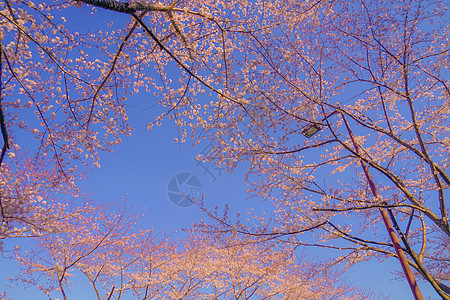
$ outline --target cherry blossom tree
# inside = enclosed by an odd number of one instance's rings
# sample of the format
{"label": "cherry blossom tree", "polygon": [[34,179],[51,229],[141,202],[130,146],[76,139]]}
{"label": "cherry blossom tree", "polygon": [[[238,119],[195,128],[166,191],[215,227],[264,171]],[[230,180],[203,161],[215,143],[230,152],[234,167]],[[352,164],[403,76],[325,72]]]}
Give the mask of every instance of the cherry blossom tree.
{"label": "cherry blossom tree", "polygon": [[[250,161],[249,182],[255,183],[252,189],[255,196],[263,195],[282,207],[278,212],[276,227],[270,229],[265,221],[255,232],[297,238],[296,233],[312,227],[322,246],[342,248],[331,242],[338,237],[347,243],[347,261],[352,263],[373,256],[396,256],[379,227],[378,208],[387,208],[403,242],[403,247],[416,271],[431,284],[443,298],[448,298],[447,251],[442,251],[442,243],[447,246],[450,233],[445,198],[450,180],[445,170],[448,166],[448,118],[449,92],[446,77],[448,73],[448,27],[445,21],[446,9],[443,3],[434,1],[319,1],[263,3],[174,2],[170,4],[123,3],[112,1],[82,1],[129,15],[140,24],[162,56],[154,60],[161,69],[172,59],[185,72],[177,89],[163,71],[163,83],[159,90],[165,92],[162,103],[170,108],[162,117],[173,118],[180,127],[187,127],[198,140],[206,136],[215,141],[215,152],[205,159],[217,159],[232,169],[241,161]],[[374,199],[370,194],[364,173],[355,167],[361,161],[368,165],[380,190],[380,196]],[[312,123],[327,130],[308,141],[300,133]],[[204,102],[198,94],[204,91],[214,94],[218,99]],[[351,143],[350,130],[355,132],[355,144],[361,151],[356,151]],[[342,125],[345,117],[351,120],[349,129]],[[180,138],[184,142],[188,133],[187,129]],[[328,173],[324,182],[318,178]]]}
{"label": "cherry blossom tree", "polygon": [[[179,142],[185,142],[191,136],[196,144],[207,137],[216,145],[211,153],[198,159],[215,160],[231,170],[242,162],[251,164],[247,178],[252,196],[265,198],[276,206],[272,219],[256,216],[257,224],[227,223],[219,218],[216,225],[204,226],[210,234],[222,229],[264,245],[274,240],[281,244],[317,246],[340,250],[335,262],[349,265],[371,258],[386,259],[397,255],[382,226],[378,209],[387,209],[411,266],[420,277],[429,282],[443,299],[450,298],[448,263],[450,230],[446,202],[450,180],[448,173],[449,153],[449,27],[445,1],[424,0],[280,1],[182,1],[152,3],[144,1],[83,0],[76,2],[55,1],[50,4],[6,0],[1,7],[2,62],[2,103],[0,119],[3,140],[2,167],[8,170],[15,148],[20,147],[18,133],[36,138],[36,158],[49,160],[60,184],[75,182],[79,161],[87,166],[99,164],[99,153],[121,142],[121,136],[130,134],[125,107],[128,95],[139,92],[151,93],[166,110],[149,124],[149,128],[165,119],[173,120],[180,128]],[[82,34],[64,27],[70,11],[86,4],[122,15],[126,22],[107,24],[101,32]],[[361,162],[367,166],[380,195],[372,196]],[[312,126],[323,131],[307,139],[302,134]],[[13,191],[14,181],[9,180],[2,189]],[[7,216],[19,215],[20,206]]]}
{"label": "cherry blossom tree", "polygon": [[80,213],[78,217],[66,218],[59,234],[46,236],[38,240],[38,244],[34,251],[27,253],[18,253],[17,259],[27,268],[18,280],[37,286],[46,295],[51,298],[61,295],[63,299],[71,299],[70,278],[76,276],[85,277],[96,299],[119,299],[123,296],[130,295],[137,299],[297,299],[315,299],[319,298],[336,299],[368,299],[369,293],[338,283],[340,274],[326,266],[309,262],[299,262],[291,250],[259,244],[255,245],[239,239],[224,235],[219,239],[211,239],[207,236],[189,235],[184,242],[172,242],[166,237],[158,237],[148,232],[131,233],[130,218],[125,222],[124,215],[105,214],[105,207],[99,208],[85,207],[85,214]]}
{"label": "cherry blossom tree", "polygon": [[2,166],[0,176],[2,188],[0,198],[0,207],[2,219],[2,223],[0,227],[0,245],[4,239],[31,237],[38,237],[58,230],[65,211],[69,204],[62,201],[55,196],[58,194],[63,197],[77,198],[79,195],[78,191],[73,183],[67,183],[58,168],[49,166],[44,160],[37,158],[33,159],[29,158],[18,149],[14,152],[10,152],[9,159],[9,163]]}
{"label": "cherry blossom tree", "polygon": [[[157,66],[163,82],[170,81],[164,74],[162,67],[170,62],[165,53],[143,48],[136,43],[144,38],[149,46],[146,33],[139,32],[140,18],[120,29],[84,34],[65,28],[66,18],[74,3],[62,1],[49,4],[18,1],[4,1],[1,7],[1,91],[0,124],[4,144],[0,158],[1,200],[0,204],[2,223],[0,233],[0,241],[20,237],[30,237],[30,248],[15,250],[15,259],[21,263],[24,270],[18,280],[35,286],[50,298],[60,296],[64,299],[71,298],[70,283],[74,276],[84,278],[98,299],[117,299],[128,292],[139,299],[208,299],[220,297],[249,299],[264,295],[271,298],[285,298],[291,295],[329,295],[334,297],[347,296],[359,299],[366,293],[354,292],[351,287],[336,285],[337,273],[324,276],[320,271],[312,272],[313,264],[299,264],[289,249],[276,250],[262,245],[254,247],[246,243],[226,243],[226,236],[219,242],[193,236],[184,243],[179,244],[135,228],[135,220],[106,206],[86,202],[75,185],[84,173],[82,166],[99,165],[99,151],[109,151],[113,145],[121,142],[120,135],[130,135],[125,108],[125,94],[133,94],[143,87],[167,92],[147,74],[149,67]],[[135,63],[129,60],[142,54],[148,52]],[[233,266],[226,265],[232,260]]]}

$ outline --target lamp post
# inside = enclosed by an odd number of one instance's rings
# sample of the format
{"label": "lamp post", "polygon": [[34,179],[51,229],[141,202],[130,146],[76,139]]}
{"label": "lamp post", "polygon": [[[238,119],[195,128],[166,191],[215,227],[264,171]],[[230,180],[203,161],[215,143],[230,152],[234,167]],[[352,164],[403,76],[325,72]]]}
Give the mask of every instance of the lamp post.
{"label": "lamp post", "polygon": [[[400,245],[399,240],[389,219],[388,214],[385,208],[381,207],[379,210],[388,233],[394,247],[403,270],[415,299],[418,300],[423,300],[423,297],[418,286],[413,273],[412,272],[407,259]],[[364,159],[359,159],[372,193],[375,198],[378,198],[379,194],[370,174]],[[321,130],[320,124],[314,123],[307,127],[302,132],[308,139],[317,133]],[[343,113],[340,113],[353,144],[356,153],[359,155],[360,151],[358,146],[355,140],[351,129]],[[323,121],[338,112],[336,110],[321,120]]]}

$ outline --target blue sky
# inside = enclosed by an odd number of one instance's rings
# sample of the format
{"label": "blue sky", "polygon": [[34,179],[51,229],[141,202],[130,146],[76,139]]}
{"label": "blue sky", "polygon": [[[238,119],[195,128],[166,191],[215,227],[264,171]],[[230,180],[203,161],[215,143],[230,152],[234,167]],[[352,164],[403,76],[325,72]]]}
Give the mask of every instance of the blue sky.
{"label": "blue sky", "polygon": [[[246,200],[247,185],[244,181],[245,168],[240,168],[230,174],[222,171],[220,175],[216,169],[216,182],[197,164],[194,157],[209,145],[207,141],[193,148],[189,143],[177,144],[173,140],[177,135],[176,127],[165,121],[161,127],[154,127],[151,132],[147,130],[147,121],[158,114],[137,105],[129,109],[130,121],[135,130],[131,137],[124,139],[122,144],[116,147],[114,153],[102,153],[101,158],[101,168],[95,168],[86,174],[88,178],[79,184],[80,188],[95,200],[110,203],[126,200],[129,208],[134,206],[136,211],[145,211],[139,224],[142,228],[171,233],[173,238],[182,237],[181,228],[188,228],[192,223],[209,218],[195,206],[184,208],[175,206],[169,199],[167,193],[167,186],[172,177],[183,172],[194,174],[201,182],[206,204],[210,207],[229,205],[232,211],[246,212],[252,208],[257,210],[270,209],[269,204],[257,199]],[[362,288],[375,290],[375,295],[383,299],[390,294],[390,299],[411,299],[411,293],[406,281],[398,281],[393,273],[402,271],[399,262],[392,258],[382,262],[374,260],[357,264],[342,277]],[[13,299],[27,299],[29,295],[33,295],[33,299],[49,299],[42,295],[35,294],[35,288],[24,289],[19,285],[9,290],[7,295]],[[2,258],[3,267],[0,271],[1,283],[3,287],[9,282],[5,278],[18,275],[16,264]],[[86,291],[84,284],[75,280],[71,292],[77,299],[81,299]],[[312,259],[323,259],[331,253],[309,248],[303,251]],[[419,282],[423,294],[433,296],[429,299],[438,299],[427,283]],[[130,99],[131,104],[145,103],[146,95],[138,95]],[[18,241],[9,241],[11,248]]]}
{"label": "blue sky", "polygon": [[[172,237],[182,237],[181,228],[188,228],[192,223],[209,218],[195,206],[184,208],[178,207],[169,201],[166,188],[172,177],[184,172],[193,174],[200,180],[205,201],[209,207],[230,205],[231,211],[240,211],[245,212],[253,208],[260,211],[271,206],[262,199],[253,199],[246,202],[245,164],[230,174],[216,170],[211,170],[216,177],[215,179],[199,165],[195,158],[205,147],[210,147],[209,142],[205,141],[196,147],[191,146],[189,141],[183,144],[178,144],[173,141],[177,134],[176,127],[166,120],[161,127],[154,126],[151,131],[147,131],[147,124],[155,118],[160,112],[158,107],[147,109],[156,101],[144,93],[129,98],[128,112],[131,126],[135,129],[131,136],[123,139],[123,143],[114,148],[115,153],[101,153],[101,168],[93,168],[87,175],[87,179],[79,183],[79,187],[97,201],[108,203],[127,200],[127,205],[137,211],[145,211],[139,225],[144,228],[170,233],[177,232]],[[343,277],[363,288],[373,289],[380,298],[390,295],[392,299],[411,299],[411,293],[406,281],[395,280],[396,276],[392,272],[401,272],[400,262],[392,258],[382,262],[373,260],[361,263],[353,267]],[[27,299],[31,294],[33,299],[48,299],[43,295],[36,295],[33,287],[24,291],[22,286],[15,286],[11,289],[5,287],[8,283],[7,278],[18,274],[16,264],[3,257],[1,258],[0,281],[3,289],[8,291],[7,295],[13,299]],[[100,29],[101,20],[106,20],[112,13],[99,10],[92,18],[88,9],[80,9],[80,15],[76,17],[82,19],[85,29]],[[439,299],[426,282],[419,281],[422,292],[425,296],[429,295],[433,299]],[[80,299],[85,291],[75,284],[71,292]],[[328,255],[316,249],[308,253],[312,258],[316,255],[320,259]],[[11,247],[18,243],[26,243],[26,241],[8,241],[6,245]],[[121,19],[128,17],[121,15]]]}

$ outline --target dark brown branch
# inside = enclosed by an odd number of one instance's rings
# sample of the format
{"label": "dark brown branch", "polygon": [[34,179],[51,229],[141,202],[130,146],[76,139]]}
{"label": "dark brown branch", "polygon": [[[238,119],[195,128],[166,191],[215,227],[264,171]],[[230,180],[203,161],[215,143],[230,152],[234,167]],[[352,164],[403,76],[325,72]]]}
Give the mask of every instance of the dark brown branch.
{"label": "dark brown branch", "polygon": [[345,232],[340,229],[335,225],[332,223],[328,221],[326,222],[342,235],[342,238],[349,241],[360,244],[363,243],[362,245],[373,244],[381,246],[388,246],[393,247],[393,245],[388,243],[365,240],[361,238],[356,237]]}
{"label": "dark brown branch", "polygon": [[34,104],[38,112],[41,119],[48,131],[51,143],[58,166],[60,170],[67,182],[69,181],[69,177],[65,171],[62,162],[62,160],[59,155],[57,150],[57,146],[52,136],[51,132],[51,128],[48,124],[46,119],[41,109],[35,99],[31,93],[16,74],[8,58],[7,57],[5,52],[3,50],[2,54],[4,54],[5,59],[9,69],[12,75],[23,89]]}
{"label": "dark brown branch", "polygon": [[195,73],[188,67],[158,39],[147,25],[143,21],[138,15],[132,14],[133,18],[135,18],[146,32],[164,52],[165,52],[183,69],[194,78],[209,89],[217,94],[222,97],[242,107],[253,120],[253,117],[248,110],[244,105],[244,104],[221,91],[215,88],[203,80],[200,76]]}
{"label": "dark brown branch", "polygon": [[110,293],[109,294],[108,298],[106,299],[109,300],[110,300],[113,294],[115,287],[115,285],[113,285],[113,286]]}
{"label": "dark brown branch", "polygon": [[343,208],[339,209],[335,208],[313,208],[313,211],[322,211],[337,212],[341,212],[357,210],[363,210],[377,208],[391,208],[404,207],[408,207],[422,211],[425,211],[420,207],[408,204],[394,204],[390,205],[378,204],[374,204],[372,205],[363,206],[351,207]]}
{"label": "dark brown branch", "polygon": [[[405,85],[405,92],[409,107],[411,116],[413,123],[414,129],[419,142],[420,148],[425,160],[429,164],[431,171],[432,175],[437,185],[439,196],[439,204],[441,215],[441,222],[449,228],[447,213],[444,197],[444,192],[442,183],[437,173],[435,165],[431,159],[425,146],[416,117],[415,108],[414,110],[413,102],[411,98],[409,90],[407,68],[404,64],[403,69]],[[406,64],[406,61],[403,62]]]}
{"label": "dark brown branch", "polygon": [[4,144],[2,150],[0,158],[0,167],[1,167],[4,157],[8,149],[10,148],[9,141],[4,114],[2,103],[3,101],[3,92],[2,94],[3,88],[2,84],[3,66],[3,45],[1,39],[0,41],[0,124],[2,136]]}
{"label": "dark brown branch", "polygon": [[[376,162],[358,154],[351,148],[342,141],[338,140],[339,143],[348,151],[363,161],[376,169],[384,175],[401,190],[404,194],[415,206],[420,207],[423,212],[440,228],[450,237],[450,228],[447,221],[444,221],[431,211],[422,205],[408,189],[401,178],[389,170],[376,163]],[[337,138],[337,137],[333,131],[333,135]],[[423,155],[419,150],[418,152]]]}
{"label": "dark brown branch", "polygon": [[127,42],[131,36],[137,26],[138,22],[135,22],[130,30],[123,40],[112,62],[111,63],[111,67],[101,83],[96,89],[92,98],[92,100],[89,114],[88,119],[86,123],[86,131],[87,133],[90,123],[92,117],[96,99],[101,90],[108,80],[113,72],[114,72],[117,62]]}
{"label": "dark brown branch", "polygon": [[110,10],[121,13],[133,14],[139,11],[145,11],[143,12],[154,11],[171,11],[173,7],[170,5],[164,5],[156,3],[146,3],[142,1],[140,2],[122,2],[111,0],[77,0],[80,2]]}

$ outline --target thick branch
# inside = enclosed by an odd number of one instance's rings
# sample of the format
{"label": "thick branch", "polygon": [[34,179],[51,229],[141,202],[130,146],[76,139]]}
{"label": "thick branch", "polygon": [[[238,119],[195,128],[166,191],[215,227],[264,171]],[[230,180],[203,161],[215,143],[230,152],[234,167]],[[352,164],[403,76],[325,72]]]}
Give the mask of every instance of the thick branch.
{"label": "thick branch", "polygon": [[122,2],[111,0],[77,0],[80,2],[110,10],[121,13],[133,14],[139,11],[170,11],[173,9],[173,5],[165,5],[157,3],[132,2]]}
{"label": "thick branch", "polygon": [[7,150],[9,149],[9,140],[7,132],[2,103],[3,101],[2,90],[3,88],[2,83],[3,55],[3,45],[1,39],[0,42],[0,124],[2,136],[4,144],[2,150],[0,158],[0,167],[2,163]]}

